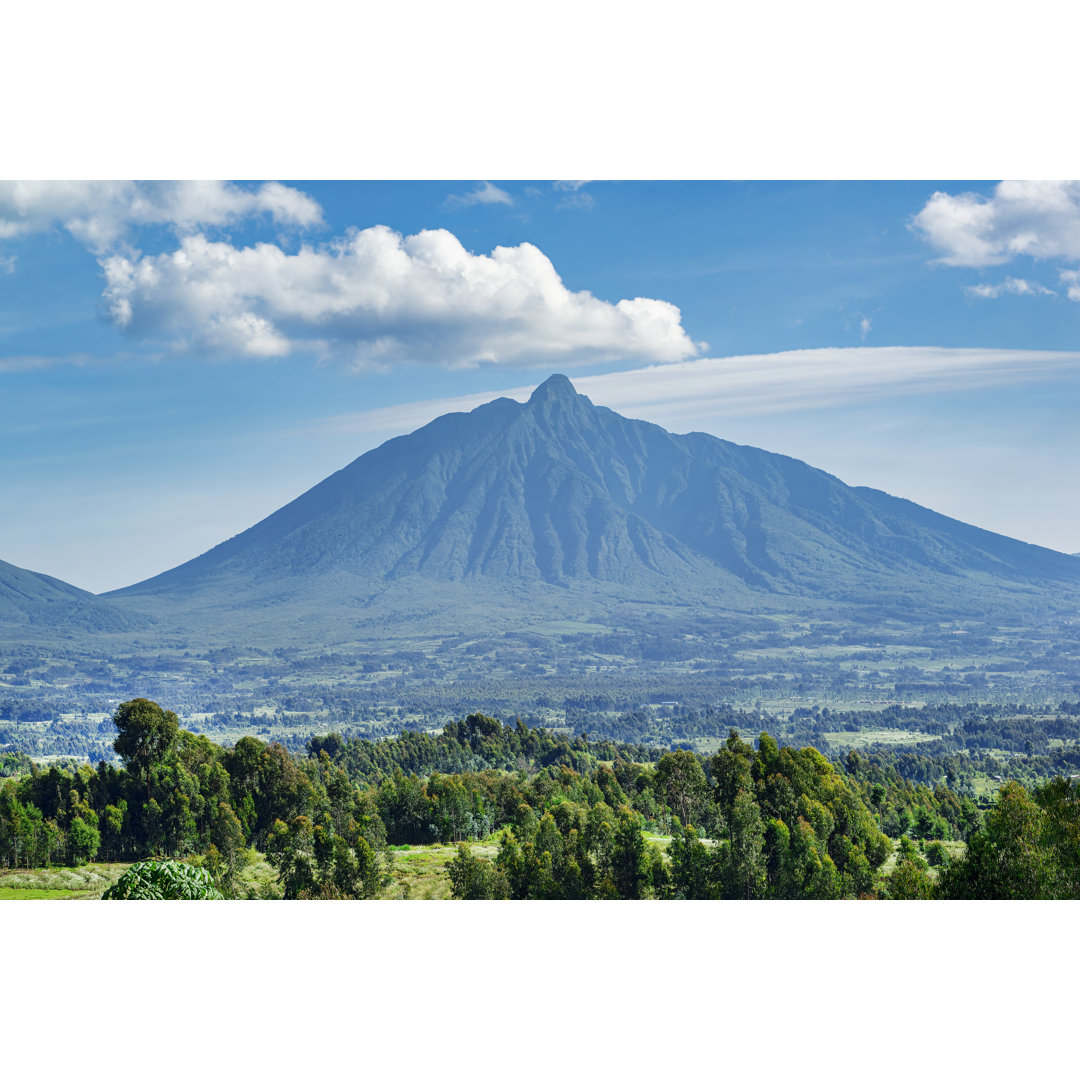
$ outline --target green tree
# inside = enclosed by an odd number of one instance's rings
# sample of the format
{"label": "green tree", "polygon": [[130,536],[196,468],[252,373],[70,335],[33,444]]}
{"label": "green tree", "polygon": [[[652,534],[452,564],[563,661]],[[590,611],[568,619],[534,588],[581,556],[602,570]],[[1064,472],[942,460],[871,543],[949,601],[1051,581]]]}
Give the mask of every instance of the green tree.
{"label": "green tree", "polygon": [[611,861],[612,879],[620,899],[641,899],[649,877],[649,863],[646,850],[646,843],[636,816],[630,811],[622,809],[619,814],[614,835]]}
{"label": "green tree", "polygon": [[729,815],[729,857],[726,873],[725,897],[731,899],[757,899],[763,897],[766,884],[766,865],[764,847],[765,831],[758,806],[749,791],[740,791],[733,801]]}
{"label": "green tree", "polygon": [[672,839],[669,848],[671,887],[675,898],[693,900],[718,899],[720,894],[716,862],[712,854],[701,840],[692,826],[686,826]]}
{"label": "green tree", "polygon": [[934,899],[936,894],[935,882],[930,874],[927,862],[920,857],[917,849],[909,838],[903,836],[899,841],[897,853],[897,865],[885,883],[885,895],[887,899],[900,900],[919,900]]}
{"label": "green tree", "polygon": [[118,859],[121,852],[121,839],[127,806],[126,801],[121,799],[116,805],[110,804],[104,807],[100,815],[100,826],[106,858]]}
{"label": "green tree", "polygon": [[501,875],[488,861],[472,855],[467,844],[459,843],[455,858],[446,869],[451,882],[451,891],[454,898],[468,900],[482,900],[506,898],[508,891],[506,884]]}
{"label": "green tree", "polygon": [[212,827],[212,846],[219,855],[221,862],[220,876],[215,875],[226,895],[232,895],[236,886],[241,862],[245,849],[244,833],[238,817],[229,804],[223,801],[218,803],[218,812]]}
{"label": "green tree", "polygon": [[98,815],[88,808],[84,808],[70,823],[68,831],[72,862],[76,865],[84,864],[94,858],[100,846],[101,836],[98,827]]}
{"label": "green tree", "polygon": [[116,710],[112,718],[118,733],[113,745],[116,752],[124,761],[129,771],[137,776],[145,778],[153,764],[160,762],[177,739],[179,732],[179,719],[175,713],[163,709],[154,702],[144,698],[138,698],[121,704]]}
{"label": "green tree", "polygon": [[655,789],[674,812],[683,826],[694,824],[700,820],[709,796],[709,786],[700,761],[696,755],[687,750],[677,750],[663,754],[655,768]]}
{"label": "green tree", "polygon": [[1060,870],[1055,851],[1044,835],[1046,823],[1044,812],[1023,787],[1013,780],[1001,786],[995,806],[986,813],[982,827],[969,837],[967,855],[943,871],[940,880],[940,893],[945,899],[1048,899],[1057,896]]}

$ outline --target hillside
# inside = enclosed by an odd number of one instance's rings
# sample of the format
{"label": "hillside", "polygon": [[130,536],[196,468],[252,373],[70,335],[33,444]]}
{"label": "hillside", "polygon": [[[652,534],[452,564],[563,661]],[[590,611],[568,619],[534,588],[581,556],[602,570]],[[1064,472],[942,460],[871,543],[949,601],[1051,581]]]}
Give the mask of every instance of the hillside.
{"label": "hillside", "polygon": [[328,617],[344,608],[351,617],[388,620],[488,614],[507,623],[507,604],[523,604],[554,619],[628,604],[702,606],[749,612],[841,603],[904,616],[910,608],[974,614],[998,607],[1040,607],[1066,601],[1080,586],[1080,564],[1066,555],[990,533],[872,489],[854,487],[795,459],[696,433],[681,436],[594,405],[558,374],[540,385],[526,404],[500,398],[465,414],[448,414],[361,457],[248,530],[179,567],[109,595],[140,611],[240,613],[253,620]]}
{"label": "hillside", "polygon": [[21,568],[0,560],[0,628],[23,636],[34,637],[45,634],[52,636],[84,631],[118,631],[148,625],[147,617],[121,610],[115,605],[90,593],[52,577]]}

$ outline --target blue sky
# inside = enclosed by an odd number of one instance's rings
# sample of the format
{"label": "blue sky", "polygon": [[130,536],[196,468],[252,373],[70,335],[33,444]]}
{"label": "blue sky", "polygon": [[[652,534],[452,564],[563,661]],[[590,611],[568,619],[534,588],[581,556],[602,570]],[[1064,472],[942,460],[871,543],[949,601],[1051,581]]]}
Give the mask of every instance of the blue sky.
{"label": "blue sky", "polygon": [[0,558],[99,592],[157,573],[242,530],[364,451],[437,415],[507,391],[520,396],[553,371],[564,371],[595,401],[680,431],[699,430],[797,456],[852,483],[870,484],[984,527],[1064,550],[1080,550],[1080,511],[1073,507],[1080,364],[1080,184],[967,182],[514,182],[511,181],[0,184]]}

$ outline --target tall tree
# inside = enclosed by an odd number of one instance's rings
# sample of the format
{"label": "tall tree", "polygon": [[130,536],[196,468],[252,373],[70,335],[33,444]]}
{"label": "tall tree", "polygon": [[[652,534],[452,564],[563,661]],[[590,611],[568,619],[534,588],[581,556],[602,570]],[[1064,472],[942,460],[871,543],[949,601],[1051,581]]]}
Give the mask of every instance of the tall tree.
{"label": "tall tree", "polygon": [[687,750],[676,750],[662,755],[655,769],[655,787],[657,791],[674,811],[683,826],[695,824],[700,820],[709,795],[709,786],[700,761],[696,755]]}
{"label": "tall tree", "polygon": [[118,733],[113,745],[116,752],[124,761],[129,771],[140,777],[146,777],[152,765],[161,761],[178,737],[179,729],[179,719],[175,713],[163,709],[154,702],[144,698],[139,698],[120,704],[112,717]]}

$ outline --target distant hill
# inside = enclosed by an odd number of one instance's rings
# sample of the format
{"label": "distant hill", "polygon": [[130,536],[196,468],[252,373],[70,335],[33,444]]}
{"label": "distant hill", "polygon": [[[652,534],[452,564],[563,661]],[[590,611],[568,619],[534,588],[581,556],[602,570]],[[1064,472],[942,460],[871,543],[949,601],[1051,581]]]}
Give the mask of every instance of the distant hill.
{"label": "distant hill", "polygon": [[21,568],[0,560],[0,629],[31,636],[43,633],[55,634],[59,632],[96,630],[119,631],[149,625],[149,620],[144,616],[122,609],[109,601],[52,577]]}
{"label": "distant hill", "polygon": [[365,454],[253,527],[185,564],[109,595],[128,609],[182,618],[238,615],[266,625],[303,619],[308,637],[331,617],[440,626],[486,618],[503,625],[536,613],[555,619],[640,604],[759,611],[828,604],[852,605],[907,617],[914,611],[979,613],[998,605],[1061,605],[1080,594],[1080,565],[1074,557],[981,530],[873,489],[852,487],[800,461],[702,434],[679,435],[594,405],[558,374],[540,385],[526,404],[499,398],[465,414],[450,414]]}

